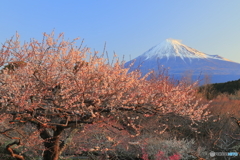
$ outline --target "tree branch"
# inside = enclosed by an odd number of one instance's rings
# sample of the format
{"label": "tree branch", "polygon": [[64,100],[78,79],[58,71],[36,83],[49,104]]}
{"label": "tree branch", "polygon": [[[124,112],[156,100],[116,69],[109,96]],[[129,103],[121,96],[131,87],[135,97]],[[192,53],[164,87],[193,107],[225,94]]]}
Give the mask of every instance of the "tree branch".
{"label": "tree branch", "polygon": [[12,157],[17,159],[18,160],[25,160],[24,156],[14,153],[13,149],[10,147],[16,144],[17,145],[21,145],[20,140],[18,141],[16,141],[12,143],[7,145],[6,148],[6,150],[10,153]]}

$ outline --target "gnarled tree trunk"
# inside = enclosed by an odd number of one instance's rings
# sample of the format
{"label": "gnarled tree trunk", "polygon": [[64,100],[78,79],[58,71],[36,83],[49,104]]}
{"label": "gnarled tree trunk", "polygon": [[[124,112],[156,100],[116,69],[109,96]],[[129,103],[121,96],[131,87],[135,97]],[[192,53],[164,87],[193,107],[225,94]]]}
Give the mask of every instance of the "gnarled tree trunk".
{"label": "gnarled tree trunk", "polygon": [[61,126],[57,126],[56,128],[57,129],[53,131],[53,135],[51,135],[47,129],[44,129],[41,133],[40,135],[43,140],[44,138],[44,144],[45,150],[43,156],[43,160],[58,160],[58,159],[60,155],[60,136],[64,129],[65,128]]}

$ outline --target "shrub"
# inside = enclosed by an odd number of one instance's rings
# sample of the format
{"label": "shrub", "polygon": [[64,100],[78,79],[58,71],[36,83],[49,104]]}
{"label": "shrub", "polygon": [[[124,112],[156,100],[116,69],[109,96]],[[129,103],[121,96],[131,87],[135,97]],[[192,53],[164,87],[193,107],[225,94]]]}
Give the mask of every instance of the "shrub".
{"label": "shrub", "polygon": [[196,158],[196,156],[201,157],[207,157],[208,152],[203,147],[199,147],[196,145],[194,140],[188,140],[184,139],[178,140],[175,138],[166,140],[158,139],[148,139],[150,140],[146,141],[146,144],[142,146],[143,151],[144,149],[145,154],[147,154],[149,159],[155,160],[160,159],[171,159],[170,157],[178,159],[187,159]]}

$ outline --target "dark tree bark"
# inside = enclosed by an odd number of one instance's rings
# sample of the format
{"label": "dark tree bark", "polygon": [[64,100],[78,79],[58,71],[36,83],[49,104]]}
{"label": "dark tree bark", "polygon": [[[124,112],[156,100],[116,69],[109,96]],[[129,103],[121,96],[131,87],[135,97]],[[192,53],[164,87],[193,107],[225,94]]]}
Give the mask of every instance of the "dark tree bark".
{"label": "dark tree bark", "polygon": [[55,130],[53,130],[53,135],[51,135],[47,129],[44,129],[41,133],[40,135],[42,139],[44,139],[45,142],[44,143],[45,150],[43,156],[43,160],[58,160],[58,159],[60,155],[60,138],[62,131],[63,133],[64,127],[60,126],[57,126]]}

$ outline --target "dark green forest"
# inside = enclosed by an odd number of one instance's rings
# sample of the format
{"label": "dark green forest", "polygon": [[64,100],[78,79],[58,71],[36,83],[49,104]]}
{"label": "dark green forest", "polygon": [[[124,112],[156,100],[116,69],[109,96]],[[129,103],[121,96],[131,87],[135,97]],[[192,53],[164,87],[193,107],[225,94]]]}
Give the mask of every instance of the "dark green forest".
{"label": "dark green forest", "polygon": [[240,79],[237,79],[239,80],[224,82],[226,83],[219,83],[209,84],[202,86],[199,88],[199,92],[204,94],[207,99],[211,99],[215,98],[219,95],[224,93],[227,94],[235,94],[239,89],[240,91]]}

